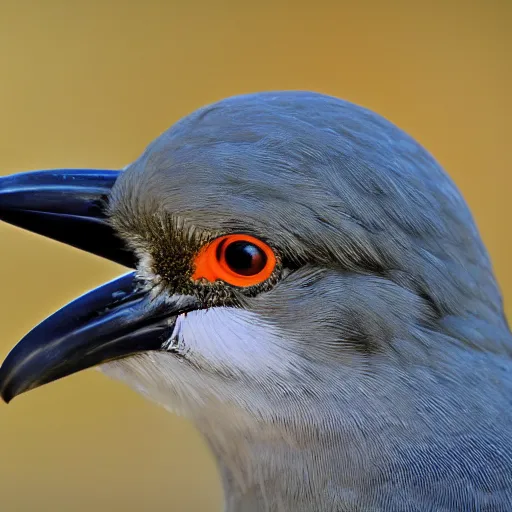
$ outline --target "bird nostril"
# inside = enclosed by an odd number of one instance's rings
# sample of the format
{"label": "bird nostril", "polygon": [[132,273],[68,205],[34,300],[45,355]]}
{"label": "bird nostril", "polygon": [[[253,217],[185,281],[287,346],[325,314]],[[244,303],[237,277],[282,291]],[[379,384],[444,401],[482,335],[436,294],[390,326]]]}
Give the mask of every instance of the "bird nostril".
{"label": "bird nostril", "polygon": [[93,215],[99,217],[106,217],[106,212],[108,207],[109,197],[105,194],[94,200],[90,204],[87,210],[88,215]]}

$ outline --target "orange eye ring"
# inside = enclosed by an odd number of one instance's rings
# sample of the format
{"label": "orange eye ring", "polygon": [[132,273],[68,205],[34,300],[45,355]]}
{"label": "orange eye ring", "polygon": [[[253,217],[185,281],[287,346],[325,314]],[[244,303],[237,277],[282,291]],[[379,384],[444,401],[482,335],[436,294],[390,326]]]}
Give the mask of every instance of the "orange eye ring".
{"label": "orange eye ring", "polygon": [[242,287],[254,286],[263,282],[271,276],[276,264],[276,258],[273,251],[268,245],[256,238],[249,235],[237,234],[222,236],[216,239],[201,250],[194,260],[194,272],[191,279],[197,280],[203,278],[211,282],[221,280],[233,286]]}

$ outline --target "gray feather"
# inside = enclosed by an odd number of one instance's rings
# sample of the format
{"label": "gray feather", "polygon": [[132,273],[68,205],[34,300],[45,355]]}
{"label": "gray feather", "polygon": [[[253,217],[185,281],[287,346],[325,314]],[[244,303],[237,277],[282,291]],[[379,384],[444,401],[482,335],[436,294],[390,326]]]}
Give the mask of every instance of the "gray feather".
{"label": "gray feather", "polygon": [[[224,478],[227,510],[345,511],[512,511],[512,339],[503,311],[502,299],[488,256],[466,204],[440,165],[408,135],[381,117],[353,104],[318,94],[302,92],[278,92],[235,97],[204,108],[183,119],[153,142],[139,159],[128,167],[116,185],[110,207],[112,223],[147,262],[147,275],[157,277],[160,269],[152,263],[148,223],[165,238],[168,219],[179,219],[183,228],[210,237],[220,233],[245,232],[262,238],[275,248],[288,268],[276,284],[253,297],[239,298],[250,316],[239,317],[247,332],[267,333],[269,343],[250,337],[251,347],[261,347],[263,363],[258,374],[237,360],[231,350],[247,341],[230,320],[212,325],[233,330],[231,347],[216,365],[203,354],[216,347],[191,348],[187,370],[168,356],[159,361],[137,358],[112,365],[115,374],[123,364],[126,381],[138,380],[155,395],[162,384],[144,373],[144,365],[154,365],[154,374],[167,381],[170,407],[183,407],[212,447]],[[210,343],[228,343],[213,332]],[[188,337],[184,333],[180,341],[186,349]]]}

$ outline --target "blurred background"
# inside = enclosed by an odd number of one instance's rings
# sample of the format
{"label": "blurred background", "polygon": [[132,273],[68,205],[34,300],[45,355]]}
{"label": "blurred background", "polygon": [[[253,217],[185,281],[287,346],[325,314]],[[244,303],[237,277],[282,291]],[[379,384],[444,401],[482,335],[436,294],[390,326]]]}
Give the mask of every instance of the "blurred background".
{"label": "blurred background", "polygon": [[[309,89],[342,97],[377,111],[410,133],[436,157],[456,181],[470,205],[492,257],[505,296],[509,318],[512,311],[512,271],[510,266],[512,159],[510,136],[512,76],[512,3],[508,1],[345,2],[341,1],[288,2],[156,1],[0,0],[0,175],[53,166],[120,168],[136,158],[153,138],[190,111],[229,95],[272,89]],[[91,369],[17,398],[8,408],[0,403],[0,508],[4,512],[220,511],[222,496],[213,461],[199,436],[185,420],[173,416]],[[0,225],[0,330],[0,359],[36,323],[81,293],[125,271],[119,266],[6,225]]]}

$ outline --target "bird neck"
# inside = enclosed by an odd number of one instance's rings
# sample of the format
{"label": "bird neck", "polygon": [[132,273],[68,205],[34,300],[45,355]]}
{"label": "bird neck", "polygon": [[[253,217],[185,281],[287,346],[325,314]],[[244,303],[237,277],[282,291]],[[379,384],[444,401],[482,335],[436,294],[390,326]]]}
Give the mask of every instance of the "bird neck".
{"label": "bird neck", "polygon": [[301,436],[296,438],[291,434],[289,439],[277,438],[274,431],[259,432],[257,436],[249,433],[224,432],[224,433],[210,431],[204,434],[217,462],[223,485],[225,500],[225,512],[277,512],[286,511],[302,512],[338,510],[340,505],[340,486],[344,477],[339,473],[340,451],[336,445],[336,440],[316,438],[314,442]]}
{"label": "bird neck", "polygon": [[[402,510],[405,502],[410,510],[442,509],[447,510],[467,510],[489,489],[497,493],[510,484],[510,463],[512,459],[510,395],[512,391],[509,366],[500,355],[476,353],[469,357],[455,357],[449,361],[456,379],[448,373],[420,367],[408,369],[407,379],[397,372],[381,373],[353,396],[337,392],[329,400],[327,396],[313,397],[287,409],[301,412],[302,416],[286,415],[286,406],[271,408],[276,413],[264,419],[245,413],[238,407],[225,407],[221,413],[196,416],[194,423],[207,441],[216,459],[224,486],[225,512],[332,512],[342,510]],[[474,469],[485,463],[485,470],[479,473],[478,488],[474,489]],[[352,387],[344,380],[346,391]],[[328,389],[336,389],[336,381]]]}
{"label": "bird neck", "polygon": [[308,494],[313,498],[306,488],[309,481],[306,477],[307,472],[316,470],[311,464],[311,454],[303,453],[296,449],[286,448],[269,443],[261,443],[232,439],[232,443],[228,448],[226,444],[210,443],[218,465],[224,491],[225,501],[225,512],[278,511],[284,511],[293,510],[298,511],[325,510],[308,502],[305,498]]}

